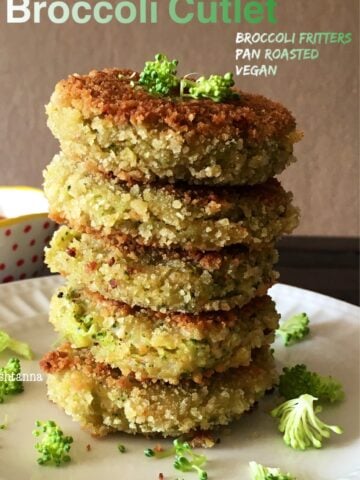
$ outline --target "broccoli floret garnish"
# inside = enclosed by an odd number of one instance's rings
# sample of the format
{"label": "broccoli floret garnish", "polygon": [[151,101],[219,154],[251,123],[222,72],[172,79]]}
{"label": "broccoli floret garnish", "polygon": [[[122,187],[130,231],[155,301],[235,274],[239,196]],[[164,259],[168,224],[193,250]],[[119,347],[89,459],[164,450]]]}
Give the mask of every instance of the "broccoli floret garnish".
{"label": "broccoli floret garnish", "polygon": [[179,85],[179,79],[176,77],[178,61],[174,60],[170,61],[166,55],[160,54],[155,55],[155,61],[149,61],[145,63],[144,70],[140,73],[139,84],[144,86],[150,93],[154,94],[165,95],[163,96],[169,95],[172,90],[176,89]]}
{"label": "broccoli floret garnish", "polygon": [[180,439],[173,440],[173,447],[166,450],[160,450],[148,449],[144,451],[145,456],[157,458],[159,459],[169,457],[175,454],[175,459],[173,465],[175,469],[184,472],[196,471],[198,475],[199,480],[207,480],[208,477],[206,471],[202,468],[206,462],[206,456],[194,453],[189,443],[181,441]]}
{"label": "broccoli floret garnish", "polygon": [[300,364],[290,368],[284,368],[279,380],[279,392],[287,400],[295,398],[306,393],[318,398],[319,402],[334,402],[342,400],[344,397],[344,392],[341,384],[330,376],[322,376],[314,372],[308,371],[306,365]]}
{"label": "broccoli floret garnish", "polygon": [[35,445],[35,449],[42,455],[36,461],[41,465],[52,465],[59,466],[63,463],[68,463],[71,459],[69,453],[73,439],[71,436],[64,436],[62,430],[58,427],[54,421],[36,421],[35,425],[37,427],[33,432],[33,434],[36,438],[42,436],[41,440]]}
{"label": "broccoli floret garnish", "polygon": [[0,367],[0,403],[3,403],[5,396],[15,394],[21,393],[24,389],[22,380],[19,378],[21,374],[21,367],[19,359],[15,358],[11,358],[4,367]]}
{"label": "broccoli floret garnish", "polygon": [[330,426],[321,421],[316,415],[321,411],[320,405],[314,409],[314,402],[318,399],[308,394],[304,394],[298,398],[286,401],[271,412],[272,417],[280,419],[278,430],[283,433],[283,437],[285,444],[295,449],[305,450],[311,447],[321,448],[323,438],[329,438],[332,432],[339,434],[343,433],[342,429],[337,426]]}
{"label": "broccoli floret garnish", "polygon": [[208,78],[202,76],[196,80],[191,79],[186,77],[181,79],[177,77],[177,71],[178,61],[174,60],[170,61],[166,55],[162,54],[157,54],[154,61],[147,61],[144,68],[140,75],[138,84],[146,88],[149,93],[162,96],[171,95],[199,99],[208,98],[215,102],[219,102],[231,99],[239,98],[238,94],[232,90],[234,82],[232,73],[227,73],[223,76],[219,75],[212,75]]}
{"label": "broccoli floret garnish", "polygon": [[191,97],[195,99],[208,98],[216,102],[220,102],[228,99],[239,98],[238,94],[232,91],[231,87],[235,84],[232,73],[227,73],[223,76],[217,75],[212,75],[208,78],[203,76],[194,81],[185,78],[181,80],[180,95]]}
{"label": "broccoli floret garnish", "polygon": [[291,345],[303,339],[310,332],[309,325],[309,319],[306,313],[302,313],[293,316],[283,323],[280,326],[276,333],[283,339],[285,346]]}
{"label": "broccoli floret garnish", "polygon": [[0,331],[0,352],[5,351],[3,350],[8,349],[21,356],[28,360],[32,359],[32,353],[30,348],[28,344],[19,341],[12,338],[4,331]]}
{"label": "broccoli floret garnish", "polygon": [[255,462],[250,462],[249,464],[251,472],[251,480],[296,480],[296,478],[288,473],[286,474],[282,473],[278,468],[265,467]]}

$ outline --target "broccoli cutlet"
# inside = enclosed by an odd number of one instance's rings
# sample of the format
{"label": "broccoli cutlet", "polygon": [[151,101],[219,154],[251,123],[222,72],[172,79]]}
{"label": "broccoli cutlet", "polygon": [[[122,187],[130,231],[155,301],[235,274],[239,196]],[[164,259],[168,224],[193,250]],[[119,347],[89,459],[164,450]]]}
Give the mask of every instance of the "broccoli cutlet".
{"label": "broccoli cutlet", "polygon": [[277,273],[273,270],[277,257],[277,251],[270,245],[258,251],[252,251],[242,247],[228,247],[219,252],[212,252],[165,250],[129,245],[115,245],[108,239],[87,234],[80,234],[63,225],[55,234],[46,253],[46,261],[52,272],[57,272],[68,278],[71,283],[98,293],[109,299],[124,302],[131,306],[139,306],[160,311],[201,312],[199,311],[225,310],[244,305],[254,297],[264,295],[269,287],[276,281]]}
{"label": "broccoli cutlet", "polygon": [[94,232],[104,236],[110,236],[119,243],[133,241],[146,246],[207,250],[219,250],[223,247],[236,244],[243,244],[259,248],[265,243],[271,243],[283,234],[291,233],[298,223],[299,212],[292,204],[292,194],[285,191],[277,180],[273,179],[262,185],[237,187],[191,187],[187,185],[128,185],[95,172],[88,172],[83,162],[74,163],[62,154],[56,156],[45,172],[45,190],[50,206],[50,217],[59,223],[64,223],[78,231],[90,233]]}
{"label": "broccoli cutlet", "polygon": [[83,427],[95,435],[105,435],[110,432],[121,431],[130,433],[159,434],[166,436],[176,436],[196,430],[208,430],[220,425],[225,425],[242,415],[274,385],[277,377],[272,356],[268,347],[255,352],[251,365],[215,374],[200,385],[189,380],[183,381],[178,385],[173,385],[159,381],[155,383],[151,381],[140,382],[130,377],[123,376],[121,371],[103,363],[97,363],[88,349],[72,349],[68,343],[54,351],[45,355],[41,362],[42,369],[47,373],[48,397]]}
{"label": "broccoli cutlet", "polygon": [[264,182],[275,175],[281,173],[287,165],[294,161],[293,144],[301,139],[301,134],[297,132],[295,119],[285,107],[262,96],[240,92],[238,98],[222,102],[215,102],[210,99],[185,99],[151,94],[138,84],[139,74],[130,70],[106,69],[102,71],[92,71],[87,75],[72,75],[58,83],[47,107],[48,124],[55,137],[59,140],[63,152],[75,161],[85,162],[97,169],[129,182],[149,182],[162,179],[168,182],[184,181],[188,183],[210,185],[250,185]]}
{"label": "broccoli cutlet", "polygon": [[140,308],[133,308],[119,302],[111,301],[89,291],[66,286],[60,288],[53,296],[50,306],[50,321],[63,338],[69,341],[76,348],[88,347],[96,360],[120,369],[124,375],[133,375],[137,380],[157,379],[176,384],[183,378],[190,378],[198,384],[215,372],[222,372],[228,369],[250,364],[253,349],[270,344],[274,341],[274,332],[278,326],[279,316],[276,311],[274,302],[268,296],[256,298],[242,308],[224,312],[206,312],[198,314],[172,313],[162,313]]}

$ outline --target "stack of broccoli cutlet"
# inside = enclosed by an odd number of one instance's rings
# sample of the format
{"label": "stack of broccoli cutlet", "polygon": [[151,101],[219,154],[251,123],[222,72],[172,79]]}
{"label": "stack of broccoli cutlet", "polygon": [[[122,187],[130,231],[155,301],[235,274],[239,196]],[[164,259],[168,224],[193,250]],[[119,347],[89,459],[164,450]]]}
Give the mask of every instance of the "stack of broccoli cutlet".
{"label": "stack of broccoli cutlet", "polygon": [[226,424],[246,411],[275,383],[276,374],[270,348],[279,317],[267,290],[278,279],[274,267],[278,256],[273,244],[281,235],[292,232],[298,222],[298,211],[292,204],[292,198],[273,177],[284,169],[293,159],[293,145],[299,138],[294,119],[284,107],[260,96],[241,93],[225,101],[154,95],[140,84],[138,74],[128,70],[107,69],[84,76],[74,75],[58,84],[47,108],[50,128],[63,148],[45,171],[45,189],[50,205],[50,217],[64,225],[56,232],[45,257],[52,272],[60,272],[69,281],[55,293],[51,301],[50,322],[68,342],[42,359],[42,366],[48,374],[48,396],[94,434],[102,435],[115,430],[172,436]]}

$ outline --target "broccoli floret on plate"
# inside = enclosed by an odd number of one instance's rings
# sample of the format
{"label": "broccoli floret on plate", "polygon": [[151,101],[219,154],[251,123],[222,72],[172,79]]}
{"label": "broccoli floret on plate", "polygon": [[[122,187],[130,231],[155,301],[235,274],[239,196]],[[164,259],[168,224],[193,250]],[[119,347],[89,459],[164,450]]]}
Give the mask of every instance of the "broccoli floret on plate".
{"label": "broccoli floret on plate", "polygon": [[8,349],[17,354],[29,360],[32,359],[33,354],[28,344],[24,342],[19,341],[13,338],[4,331],[0,330],[0,352],[4,351],[4,350]]}
{"label": "broccoli floret on plate", "polygon": [[342,400],[344,397],[344,392],[341,384],[336,380],[330,376],[322,376],[314,372],[309,371],[303,363],[290,368],[284,368],[279,380],[279,392],[287,400],[295,398],[306,393],[316,397],[320,403],[327,402],[334,402]]}
{"label": "broccoli floret on plate", "polygon": [[69,454],[73,440],[72,436],[65,436],[61,430],[54,421],[36,421],[36,429],[32,432],[35,437],[41,437],[39,442],[35,444],[35,449],[41,454],[37,461],[40,465],[52,465],[59,466],[72,460]]}
{"label": "broccoli floret on plate", "polygon": [[264,467],[264,466],[255,462],[250,462],[249,464],[251,472],[251,480],[296,480],[296,478],[288,473],[286,474],[283,473],[277,468]]}
{"label": "broccoli floret on plate", "polygon": [[3,403],[6,396],[15,394],[23,392],[23,383],[20,377],[21,375],[21,369],[20,360],[16,358],[11,358],[4,367],[0,367],[0,403]]}
{"label": "broccoli floret on plate", "polygon": [[302,313],[293,316],[281,324],[276,332],[278,336],[282,338],[285,345],[289,346],[301,340],[310,333],[309,325],[310,321],[308,316],[306,313]]}
{"label": "broccoli floret on plate", "polygon": [[271,412],[272,417],[279,419],[279,429],[283,434],[284,443],[295,449],[305,450],[312,447],[321,448],[323,439],[329,438],[332,432],[339,434],[343,433],[341,428],[337,426],[327,425],[318,418],[316,414],[321,411],[321,407],[314,408],[314,402],[318,399],[308,394],[304,394],[297,398],[286,401]]}

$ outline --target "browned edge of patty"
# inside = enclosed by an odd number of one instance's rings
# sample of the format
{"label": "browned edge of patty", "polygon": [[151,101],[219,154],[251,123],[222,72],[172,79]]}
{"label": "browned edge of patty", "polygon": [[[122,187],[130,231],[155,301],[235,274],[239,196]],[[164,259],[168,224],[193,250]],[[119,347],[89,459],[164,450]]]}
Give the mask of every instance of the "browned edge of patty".
{"label": "browned edge of patty", "polygon": [[139,81],[139,74],[127,69],[108,68],[101,71],[93,70],[87,75],[71,75],[57,84],[56,91],[60,98],[59,106],[71,106],[79,110],[86,120],[98,116],[108,119],[117,125],[130,124],[146,124],[159,129],[169,128],[182,134],[190,140],[202,136],[207,137],[215,135],[225,140],[239,137],[244,139],[246,143],[253,145],[283,138],[295,130],[296,124],[294,117],[285,107],[262,96],[238,91],[240,98],[218,103],[208,99],[197,100],[174,97],[162,97],[151,94],[135,83]]}
{"label": "browned edge of patty", "polygon": [[134,315],[143,312],[147,315],[151,312],[151,316],[154,321],[158,320],[177,325],[178,326],[195,325],[202,330],[206,330],[214,324],[231,327],[234,326],[239,318],[253,314],[262,309],[270,306],[273,302],[269,296],[256,297],[243,307],[239,308],[235,308],[229,311],[215,311],[203,312],[195,314],[172,312],[165,313],[149,310],[138,306],[132,307],[122,302],[114,300],[108,299],[96,292],[92,292],[87,289],[83,289],[80,293],[94,305],[98,305],[105,316],[119,315],[124,316]]}
{"label": "browned edge of patty", "polygon": [[[265,206],[272,207],[270,206],[282,205],[286,208],[292,195],[285,191],[278,180],[273,178],[263,184],[251,186],[231,187],[192,187],[183,184],[173,185],[157,185],[153,184],[152,188],[157,188],[173,195],[177,198],[179,198],[187,204],[202,208],[210,208],[216,212],[233,204],[242,197],[246,197],[248,201],[260,202]],[[138,245],[159,248],[157,242],[149,243],[145,243],[139,235],[135,238],[127,234],[123,234],[120,230],[106,236],[115,245],[131,245],[134,250]],[[102,237],[101,229],[95,230],[89,225],[84,225],[80,223],[68,222],[66,216],[61,212],[55,211],[50,209],[49,217],[58,224],[64,224],[69,226],[82,233],[95,234],[99,237]],[[184,248],[185,252],[198,250],[192,246]],[[263,247],[262,243],[258,245],[254,244],[251,247],[258,250]],[[242,228],[246,231],[246,227]]]}
{"label": "browned edge of patty", "polygon": [[[116,243],[109,237],[103,236],[96,232],[92,232],[92,236],[103,243],[106,252],[106,247],[115,248],[121,253],[130,256],[132,261],[139,261],[143,262],[144,257],[149,257],[152,262],[176,260],[189,261],[207,271],[215,271],[221,269],[225,264],[230,262],[235,267],[241,263],[241,261],[254,251],[246,246],[240,245],[233,245],[227,246],[218,251],[185,250],[178,248],[154,248],[150,246],[140,245],[134,242],[120,244]],[[77,253],[75,247],[69,247],[66,252],[71,257],[76,257]],[[262,246],[261,251],[267,251],[274,250],[274,244],[267,244]],[[99,267],[97,262],[92,262],[88,265],[88,269],[92,271]],[[111,267],[115,262],[115,258],[111,257],[108,262]],[[256,250],[256,254],[259,255],[259,250]],[[136,273],[134,269],[132,273]]]}
{"label": "browned edge of patty", "polygon": [[179,199],[186,205],[202,208],[211,207],[211,210],[215,212],[232,205],[242,198],[246,198],[250,202],[260,202],[264,205],[270,207],[275,205],[288,203],[290,192],[285,191],[278,179],[272,178],[264,183],[255,185],[225,186],[214,186],[190,185],[183,182],[177,182],[175,185],[159,179],[150,186],[147,184],[139,183],[133,181],[129,183],[121,180],[109,173],[105,173],[98,169],[98,165],[90,164],[86,163],[86,169],[90,175],[95,175],[102,179],[106,182],[110,181],[114,187],[118,186],[124,189],[129,189],[135,185],[139,185],[139,187],[144,189],[149,188],[172,195],[175,199]]}
{"label": "browned edge of patty", "polygon": [[[154,383],[151,379],[140,382],[131,375],[127,376],[122,375],[121,370],[117,368],[113,368],[109,365],[104,363],[96,362],[93,356],[88,349],[73,349],[69,343],[65,343],[55,350],[48,353],[40,360],[40,366],[43,371],[48,374],[59,374],[73,370],[81,370],[87,377],[94,378],[97,382],[101,382],[108,387],[116,387],[125,390],[129,390],[134,387]],[[230,369],[226,371],[226,376],[233,376],[234,380],[243,371],[251,372],[252,375],[256,376],[258,371],[262,369],[255,362],[245,367],[241,367]],[[197,384],[191,379],[185,379],[180,383],[184,386],[193,386]],[[202,380],[201,384],[205,385],[209,383],[214,375],[209,375],[208,377],[204,376]]]}

